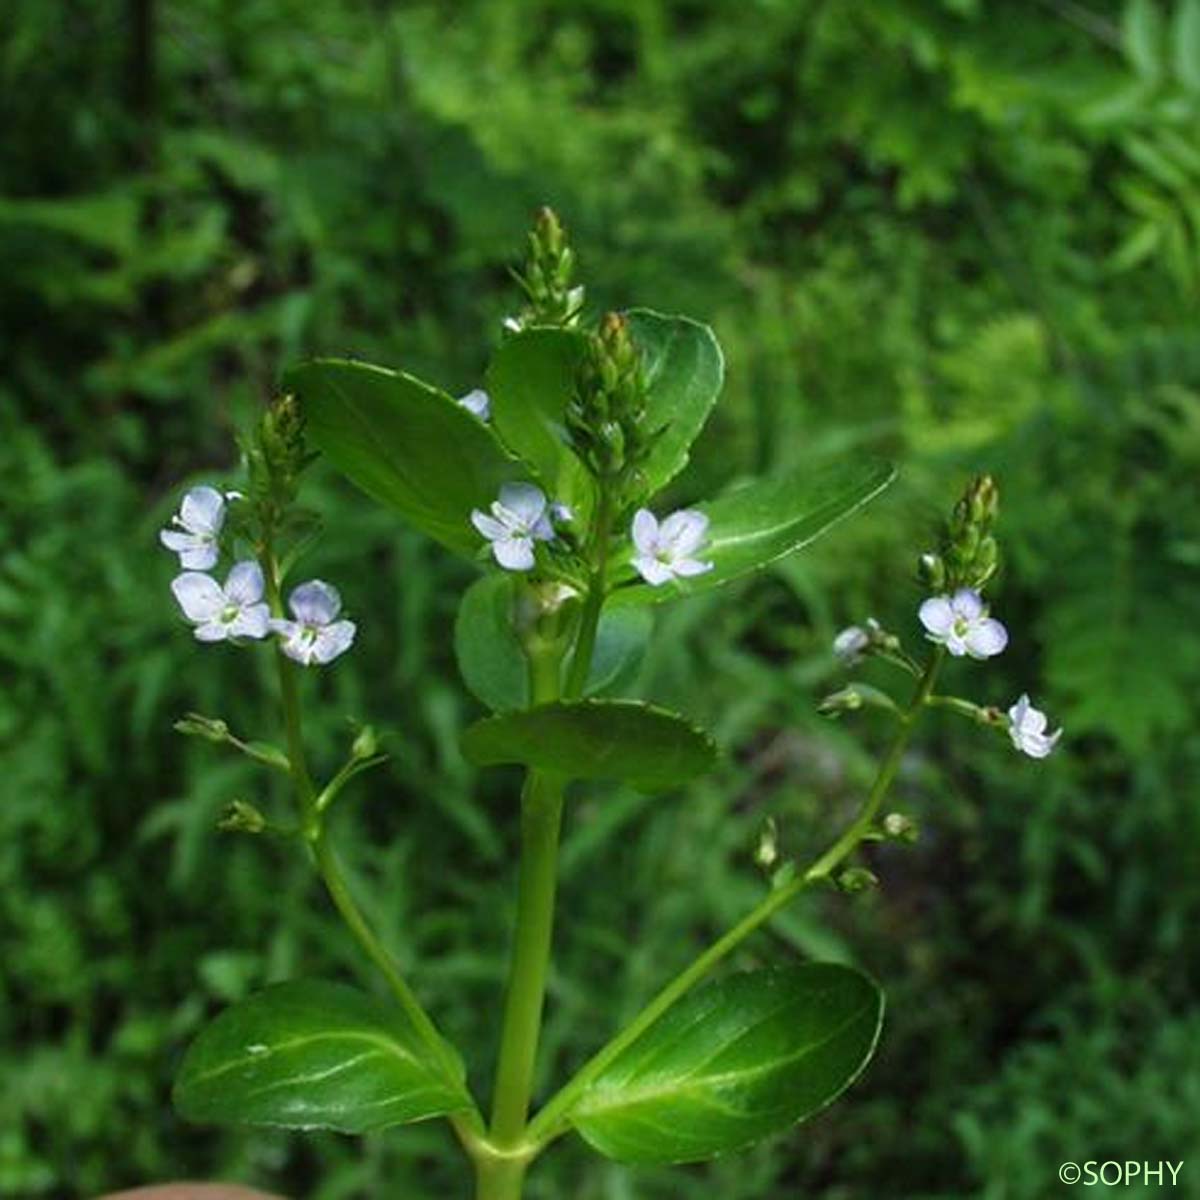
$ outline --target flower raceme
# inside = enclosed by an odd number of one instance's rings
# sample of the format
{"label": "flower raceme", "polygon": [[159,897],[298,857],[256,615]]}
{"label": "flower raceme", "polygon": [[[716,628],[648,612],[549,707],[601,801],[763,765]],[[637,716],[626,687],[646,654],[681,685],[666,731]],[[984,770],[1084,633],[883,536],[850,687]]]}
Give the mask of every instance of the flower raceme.
{"label": "flower raceme", "polygon": [[1047,757],[1053,750],[1063,732],[1061,727],[1052,734],[1046,734],[1047,715],[1033,706],[1027,694],[1022,694],[1016,703],[1008,709],[1009,726],[1008,731],[1015,748],[1031,757],[1039,759]]}
{"label": "flower raceme", "polygon": [[691,577],[705,573],[713,568],[713,562],[699,560],[695,556],[707,537],[709,518],[697,510],[680,510],[668,516],[660,523],[651,511],[643,508],[636,513],[632,525],[632,537],[635,553],[632,563],[644,580],[652,586],[659,586],[673,579]]}
{"label": "flower raceme", "polygon": [[210,486],[199,486],[189,490],[184,496],[179,513],[172,518],[171,527],[160,531],[160,542],[179,557],[180,566],[187,571],[204,571],[213,567],[218,559],[218,541],[225,519],[226,497]]}
{"label": "flower raceme", "polygon": [[985,659],[1001,653],[1007,645],[1008,635],[1003,624],[991,617],[978,592],[963,587],[950,596],[936,596],[923,601],[919,611],[919,617],[930,640],[945,646],[951,655],[958,657],[966,655],[976,659]]}
{"label": "flower raceme", "polygon": [[287,602],[295,620],[273,618],[269,627],[282,638],[281,648],[288,657],[302,665],[327,664],[351,647],[356,633],[356,625],[348,620],[337,620],[341,610],[341,598],[336,588],[320,580],[313,580],[300,585],[293,590]]}
{"label": "flower raceme", "polygon": [[194,571],[183,572],[172,581],[171,587],[185,617],[195,626],[194,635],[201,642],[264,638],[269,631],[269,608],[263,600],[264,581],[261,569],[252,559],[236,563],[231,570],[223,587],[209,575]]}
{"label": "flower raceme", "polygon": [[471,513],[472,524],[489,543],[496,562],[506,570],[527,571],[535,566],[534,542],[553,540],[555,535],[550,504],[541,489],[530,483],[508,483],[501,487],[498,500],[490,506],[490,516],[477,509]]}

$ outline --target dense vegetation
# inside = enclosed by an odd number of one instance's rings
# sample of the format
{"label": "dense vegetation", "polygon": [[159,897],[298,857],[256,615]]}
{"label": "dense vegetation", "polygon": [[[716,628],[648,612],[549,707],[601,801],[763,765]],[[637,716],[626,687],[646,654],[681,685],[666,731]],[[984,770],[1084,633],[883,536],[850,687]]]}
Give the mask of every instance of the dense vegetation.
{"label": "dense vegetation", "polygon": [[[697,451],[697,487],[862,446],[901,463],[901,483],[830,539],[729,594],[676,605],[640,689],[717,729],[728,754],[721,773],[677,796],[590,793],[572,809],[546,1049],[563,1074],[760,887],[749,857],[763,813],[780,813],[785,849],[815,848],[869,775],[865,741],[815,715],[815,700],[837,677],[828,644],[838,625],[870,615],[914,629],[913,553],[970,472],[990,469],[1003,482],[1005,566],[996,596],[1014,645],[974,682],[999,704],[1036,679],[1036,698],[1068,727],[1064,753],[1038,766],[943,723],[906,762],[900,797],[924,828],[915,850],[877,853],[882,892],[800,903],[763,936],[864,965],[887,985],[891,1008],[882,1052],[862,1084],[815,1123],[727,1164],[632,1172],[556,1149],[530,1187],[534,1197],[1045,1197],[1062,1159],[1198,1159],[1200,868],[1197,582],[1200,577],[1200,2],[1196,0],[877,0],[870,4],[697,0],[339,5],[283,0],[24,0],[0,33],[0,345],[0,1074],[0,1197],[77,1197],[166,1177],[231,1177],[311,1198],[455,1194],[461,1181],[441,1130],[419,1126],[359,1142],[191,1128],[174,1116],[166,1097],[183,1045],[219,1006],[276,977],[357,970],[305,868],[285,846],[214,833],[216,813],[259,782],[244,765],[170,734],[182,710],[221,712],[240,728],[263,730],[237,655],[197,654],[166,593],[174,562],[154,541],[184,479],[221,481],[233,463],[231,430],[268,394],[283,367],[310,353],[361,354],[468,391],[515,298],[507,272],[535,204],[552,202],[569,223],[595,308],[641,303],[710,320],[730,358],[726,398]],[[512,889],[513,798],[503,777],[481,783],[457,752],[457,732],[476,710],[457,681],[448,635],[467,571],[318,469],[307,497],[328,519],[312,571],[339,580],[361,628],[357,651],[318,681],[327,758],[353,734],[346,717],[383,718],[391,760],[340,818],[357,889],[442,1024],[489,1062]]]}

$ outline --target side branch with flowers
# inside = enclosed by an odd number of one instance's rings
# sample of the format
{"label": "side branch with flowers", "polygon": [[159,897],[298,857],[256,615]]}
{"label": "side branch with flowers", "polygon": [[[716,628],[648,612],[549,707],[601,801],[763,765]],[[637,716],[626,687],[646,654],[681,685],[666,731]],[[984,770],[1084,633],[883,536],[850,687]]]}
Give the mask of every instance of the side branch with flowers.
{"label": "side branch with flowers", "polygon": [[[306,850],[347,930],[389,989],[386,1001],[341,983],[307,979],[278,984],[220,1014],[188,1051],[176,1087],[176,1105],[190,1119],[333,1129],[350,1134],[436,1117],[448,1119],[473,1167],[477,1200],[516,1200],[532,1163],[557,1139],[573,1131],[603,1156],[626,1163],[687,1163],[734,1151],[797,1123],[835,1099],[865,1068],[880,1032],[883,993],[869,976],[848,966],[794,961],[705,981],[735,948],[805,890],[826,885],[852,891],[878,882],[857,854],[866,842],[915,837],[911,819],[883,809],[919,717],[937,706],[1004,733],[1028,756],[1046,757],[1061,737],[1024,695],[1004,714],[934,689],[946,657],[986,659],[1004,651],[1008,634],[982,599],[999,557],[992,531],[999,499],[991,479],[976,480],[957,504],[938,550],[922,556],[924,657],[873,621],[842,631],[833,650],[848,666],[875,657],[911,679],[907,696],[853,681],[821,702],[831,717],[868,706],[886,711],[898,726],[858,814],[809,865],[782,860],[773,824],[754,854],[771,879],[763,899],[664,988],[535,1111],[533,1085],[553,942],[559,836],[573,788],[616,780],[647,791],[668,791],[713,768],[715,742],[682,715],[615,695],[645,652],[657,604],[728,583],[801,548],[884,490],[892,470],[873,461],[784,473],[666,515],[652,501],[682,470],[722,386],[723,357],[709,328],[642,309],[608,314],[588,329],[573,254],[555,214],[542,211],[519,280],[526,305],[509,320],[483,385],[458,398],[403,373],[334,359],[300,365],[244,444],[245,493],[191,488],[161,542],[180,559],[172,591],[198,642],[274,645],[284,748],[236,737],[220,719],[190,714],[176,728],[232,748],[290,777],[295,811],[286,823],[238,801],[221,820],[225,830],[288,835]],[[316,452],[402,519],[485,570],[462,598],[455,646],[465,682],[490,713],[462,733],[463,754],[479,765],[523,765],[516,921],[489,1112],[470,1094],[463,1065],[351,895],[327,831],[326,814],[351,779],[383,761],[371,728],[360,730],[344,763],[321,784],[308,763],[296,673],[330,667],[353,646],[356,630],[334,585],[315,578],[290,587],[291,571],[320,526],[298,503],[300,481]],[[212,573],[224,552],[234,560],[222,584]]]}

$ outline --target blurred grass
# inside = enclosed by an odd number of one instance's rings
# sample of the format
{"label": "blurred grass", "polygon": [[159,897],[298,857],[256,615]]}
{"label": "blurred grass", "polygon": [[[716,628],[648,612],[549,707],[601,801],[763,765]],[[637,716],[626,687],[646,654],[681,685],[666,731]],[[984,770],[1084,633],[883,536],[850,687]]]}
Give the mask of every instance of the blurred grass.
{"label": "blurred grass", "polygon": [[[748,851],[763,813],[780,814],[787,850],[815,848],[859,796],[879,735],[816,719],[813,701],[835,678],[827,644],[839,625],[871,614],[912,634],[911,559],[969,472],[990,468],[1003,480],[1006,565],[997,595],[1014,644],[987,672],[964,665],[952,680],[997,704],[1027,689],[1068,727],[1066,753],[1038,767],[949,723],[936,723],[906,763],[895,802],[923,820],[915,852],[878,851],[882,895],[801,903],[744,952],[745,961],[791,952],[857,960],[888,986],[891,1012],[880,1058],[852,1095],[814,1122],[743,1157],[698,1168],[628,1172],[563,1143],[533,1175],[532,1200],[807,1195],[1041,1199],[1062,1160],[1196,1158],[1197,770],[1200,363],[1195,317],[1200,261],[1200,51],[1191,1],[1018,5],[971,0],[721,5],[714,0],[338,5],[24,0],[0,30],[0,350],[0,1072],[0,1196],[74,1198],[164,1177],[230,1177],[310,1198],[462,1194],[462,1173],[440,1128],[416,1127],[358,1141],[192,1129],[172,1115],[166,1093],[182,1048],[209,1013],[266,981],[301,973],[358,973],[303,865],[282,847],[216,835],[213,817],[234,796],[281,804],[244,765],[170,734],[182,710],[219,713],[247,734],[272,735],[271,680],[246,655],[198,650],[172,612],[157,531],[187,479],[232,480],[232,429],[267,394],[282,367],[307,353],[349,353],[403,366],[460,393],[474,385],[513,293],[505,274],[535,203],[553,202],[571,226],[596,308],[638,302],[711,320],[728,354],[728,391],[677,498],[699,496],[741,473],[872,450],[901,461],[902,481],[867,513],[765,578],[667,611],[639,689],[713,726],[729,755],[720,775],[676,797],[582,792],[571,807],[544,1067],[561,1077],[756,892]],[[359,717],[387,727],[391,767],[360,782],[338,828],[366,907],[486,1086],[512,900],[513,781],[500,771],[477,777],[456,751],[456,732],[475,711],[456,680],[448,642],[457,597],[470,575],[318,469],[308,495],[330,528],[308,565],[339,583],[362,632],[355,655],[309,684],[316,759],[333,763]]]}

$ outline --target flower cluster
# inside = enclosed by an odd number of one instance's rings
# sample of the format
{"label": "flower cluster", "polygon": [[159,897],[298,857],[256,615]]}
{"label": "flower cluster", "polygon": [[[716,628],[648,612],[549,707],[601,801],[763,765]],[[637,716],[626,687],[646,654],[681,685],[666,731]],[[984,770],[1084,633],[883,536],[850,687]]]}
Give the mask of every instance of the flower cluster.
{"label": "flower cluster", "polygon": [[[971,484],[954,510],[940,553],[921,555],[917,574],[936,591],[922,602],[917,613],[927,639],[944,648],[951,656],[985,660],[1003,653],[1010,638],[1003,623],[991,616],[979,590],[997,568],[997,548],[989,530],[997,512],[998,492],[990,477],[982,476]],[[1048,757],[1062,736],[1062,728],[1047,734],[1047,715],[1033,706],[1028,695],[1023,695],[1004,714],[957,699],[937,698],[987,725],[1004,728],[1016,750],[1038,759]],[[916,664],[901,650],[899,639],[886,632],[872,619],[863,626],[854,625],[840,632],[833,643],[834,654],[848,666],[871,654],[916,671]],[[861,706],[864,694],[877,695],[873,689],[857,688],[834,694],[827,702],[830,712]]]}
{"label": "flower cluster", "polygon": [[265,582],[261,566],[251,558],[239,561],[232,566],[223,585],[207,573],[218,561],[220,535],[225,523],[227,503],[236,493],[224,494],[206,485],[189,489],[170,527],[160,532],[161,543],[177,555],[184,570],[172,581],[171,589],[185,618],[193,625],[195,639],[205,642],[260,640],[277,634],[283,654],[304,665],[329,663],[347,650],[354,640],[356,625],[348,620],[338,620],[342,602],[335,588],[317,579],[295,587],[288,600],[294,620],[272,618],[264,598]]}
{"label": "flower cluster", "polygon": [[[559,535],[559,528],[572,522],[573,514],[568,506],[549,500],[541,489],[531,483],[510,483],[502,486],[488,513],[477,509],[471,513],[472,524],[489,544],[495,563],[507,570],[525,572],[536,566],[535,544],[553,542]],[[712,570],[714,563],[696,558],[708,537],[709,518],[697,510],[680,510],[659,521],[651,511],[642,507],[633,517],[630,534],[634,555],[629,561],[646,583],[656,587],[676,579],[690,578]]]}

